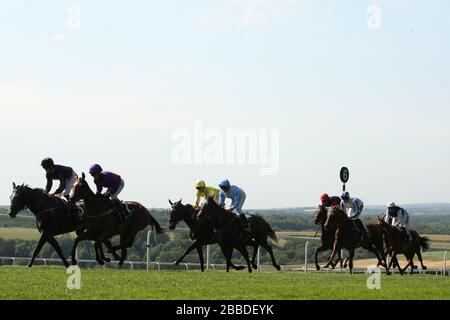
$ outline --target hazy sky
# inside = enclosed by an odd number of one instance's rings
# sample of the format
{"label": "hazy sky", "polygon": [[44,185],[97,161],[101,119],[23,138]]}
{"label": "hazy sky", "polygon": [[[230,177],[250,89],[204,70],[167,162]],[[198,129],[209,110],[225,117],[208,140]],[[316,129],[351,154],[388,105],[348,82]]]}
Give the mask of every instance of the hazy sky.
{"label": "hazy sky", "polygon": [[[166,208],[168,198],[193,202],[194,184],[199,178],[215,185],[226,177],[247,191],[247,207],[258,208],[315,205],[321,192],[338,193],[341,187],[338,177],[340,166],[347,165],[352,172],[348,190],[367,204],[435,202],[450,202],[450,41],[450,2],[446,0],[420,1],[310,0],[273,0],[101,1],[0,0],[0,145],[2,152],[0,171],[0,204],[8,204],[12,181],[38,187],[45,186],[44,172],[39,165],[43,157],[52,156],[57,163],[71,165],[80,175],[93,161],[121,175],[127,183],[121,198],[139,201],[148,206]],[[170,156],[176,143],[170,138],[178,130],[193,131],[195,121],[200,121],[205,129],[224,131],[238,129],[279,130],[279,172],[275,175],[261,175],[258,165],[176,165]]]}

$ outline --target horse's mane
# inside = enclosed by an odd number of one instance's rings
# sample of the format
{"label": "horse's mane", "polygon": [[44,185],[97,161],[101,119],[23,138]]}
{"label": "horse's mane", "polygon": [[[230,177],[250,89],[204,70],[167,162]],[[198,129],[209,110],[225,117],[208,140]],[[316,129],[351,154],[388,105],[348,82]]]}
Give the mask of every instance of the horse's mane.
{"label": "horse's mane", "polygon": [[54,196],[50,196],[44,189],[40,188],[31,188],[29,185],[25,184],[21,184],[23,185],[19,186],[19,189],[26,189],[27,191],[31,191],[38,195],[49,198],[57,198]]}
{"label": "horse's mane", "polygon": [[341,209],[341,208],[337,206],[334,206],[330,208],[330,211],[334,213],[344,214],[346,215],[345,211]]}

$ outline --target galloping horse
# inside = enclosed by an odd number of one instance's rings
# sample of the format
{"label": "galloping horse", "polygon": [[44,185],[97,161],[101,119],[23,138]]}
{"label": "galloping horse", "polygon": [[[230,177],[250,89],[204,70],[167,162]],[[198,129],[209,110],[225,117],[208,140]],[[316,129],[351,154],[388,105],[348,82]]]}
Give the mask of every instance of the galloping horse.
{"label": "galloping horse", "polygon": [[159,233],[163,232],[159,224],[144,206],[136,202],[125,202],[132,211],[129,216],[122,224],[114,214],[114,207],[112,201],[100,195],[100,196],[93,193],[85,179],[85,174],[83,173],[81,178],[78,178],[74,185],[70,198],[71,201],[84,200],[86,209],[86,231],[76,238],[72,251],[72,263],[76,265],[75,251],[80,241],[87,240],[95,240],[96,261],[100,264],[104,264],[101,244],[116,235],[120,235],[120,245],[111,249],[114,250],[121,249],[121,255],[119,261],[119,268],[122,267],[127,255],[127,248],[131,248],[138,233],[150,225]]}
{"label": "galloping horse", "polygon": [[[327,210],[324,206],[319,206],[316,211],[315,216],[315,224],[320,225],[321,229],[321,246],[315,250],[315,265],[318,272],[321,269],[318,263],[318,254],[325,251],[330,250],[332,251],[334,247],[336,230],[336,226],[328,225],[328,228],[325,228],[325,224],[327,220]],[[333,270],[340,261],[341,266],[343,266],[343,261],[341,255],[341,250],[337,253],[338,257],[336,262],[331,264],[331,268],[332,266]]]}
{"label": "galloping horse", "polygon": [[[207,245],[217,244],[217,238],[211,225],[204,219],[199,219],[198,216],[199,210],[197,210],[191,205],[183,205],[181,200],[174,203],[170,200],[169,201],[171,207],[169,214],[169,230],[175,230],[179,222],[184,221],[190,230],[189,237],[193,242],[186,252],[184,253],[182,257],[175,262],[175,265],[179,265],[184,259],[188,255],[194,250],[196,249],[199,256],[201,267],[201,271],[204,272],[204,266],[203,247]],[[231,267],[236,270],[241,270],[246,268],[244,267],[231,264]]]}
{"label": "galloping horse", "polygon": [[66,268],[70,266],[62,251],[57,241],[54,236],[65,234],[75,231],[80,225],[73,218],[68,216],[68,205],[56,196],[47,195],[43,189],[33,189],[23,184],[18,186],[13,182],[13,191],[10,198],[11,202],[9,213],[10,218],[15,218],[19,212],[27,208],[35,215],[38,229],[41,234],[38,244],[27,267],[32,267],[35,259],[40,252],[44,244],[48,242],[56,251]]}
{"label": "galloping horse", "polygon": [[[248,219],[251,231],[249,232],[244,230],[238,217],[218,205],[213,198],[209,197],[203,205],[199,214],[200,219],[204,219],[210,222],[213,228],[216,230],[218,242],[226,259],[228,273],[231,265],[231,260],[233,249],[237,249],[243,256],[247,263],[248,271],[252,273],[252,267],[257,270],[257,266],[255,262],[256,256],[259,246],[261,246],[268,252],[271,257],[273,266],[278,270],[282,268],[276,263],[272,248],[268,242],[268,237],[277,242],[278,238],[268,223],[261,217],[257,215],[251,215]],[[250,264],[249,255],[246,246],[252,246],[254,249],[253,257]]]}
{"label": "galloping horse", "polygon": [[[421,249],[425,250],[429,249],[429,239],[425,237],[421,237],[416,231],[410,230],[412,240],[408,241],[404,232],[400,229],[392,226],[378,216],[379,224],[385,231],[388,238],[387,245],[388,243],[387,253],[392,256],[388,269],[390,269],[393,264],[397,266],[402,276],[409,266],[411,267],[411,275],[417,267],[414,264],[414,256],[417,255],[423,270],[427,270],[427,267],[424,265],[422,256]],[[407,266],[402,269],[398,261],[397,256],[399,254],[404,254],[408,262]]]}
{"label": "galloping horse", "polygon": [[[331,265],[336,254],[342,249],[347,249],[349,252],[349,265],[350,273],[353,273],[353,264],[354,252],[356,248],[361,247],[375,254],[378,260],[378,266],[382,265],[387,267],[386,258],[384,253],[383,232],[379,226],[372,224],[367,225],[370,235],[369,237],[361,241],[361,237],[360,232],[355,229],[352,221],[348,217],[346,213],[338,207],[333,207],[328,212],[327,222],[325,224],[325,228],[333,222],[337,227],[333,252],[326,267]],[[386,268],[386,273],[389,274],[388,268]]]}

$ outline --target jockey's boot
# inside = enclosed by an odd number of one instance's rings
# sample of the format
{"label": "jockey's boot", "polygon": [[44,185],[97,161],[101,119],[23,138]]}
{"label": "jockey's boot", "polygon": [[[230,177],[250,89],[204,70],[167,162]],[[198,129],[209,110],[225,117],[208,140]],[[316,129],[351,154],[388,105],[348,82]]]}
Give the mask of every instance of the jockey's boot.
{"label": "jockey's boot", "polygon": [[361,241],[363,241],[369,237],[369,234],[366,228],[360,219],[358,219],[354,221],[354,223],[358,231],[360,232],[361,236]]}
{"label": "jockey's boot", "polygon": [[239,215],[240,219],[241,225],[243,228],[248,230],[249,232],[250,230],[250,226],[246,217],[245,214],[241,214]]}
{"label": "jockey's boot", "polygon": [[412,236],[410,232],[407,228],[403,227],[402,229],[405,235],[406,240],[408,244],[411,244],[412,242]]}
{"label": "jockey's boot", "polygon": [[122,202],[118,199],[111,199],[111,200],[113,204],[113,208],[116,214],[116,215],[120,222],[123,222],[125,219],[125,214],[124,214],[122,206]]}

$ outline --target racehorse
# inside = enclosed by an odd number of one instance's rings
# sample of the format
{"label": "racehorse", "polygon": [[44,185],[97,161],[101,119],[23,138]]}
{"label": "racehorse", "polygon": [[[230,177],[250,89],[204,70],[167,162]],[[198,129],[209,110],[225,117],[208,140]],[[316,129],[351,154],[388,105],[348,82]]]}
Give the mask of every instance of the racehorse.
{"label": "racehorse", "polygon": [[325,229],[332,223],[337,226],[333,251],[326,267],[331,265],[336,254],[342,249],[347,249],[349,252],[349,265],[350,273],[353,273],[353,261],[355,249],[361,247],[375,254],[378,260],[378,265],[386,266],[386,273],[389,274],[384,251],[383,234],[383,230],[375,224],[370,224],[366,226],[369,231],[370,236],[361,241],[361,236],[359,231],[355,229],[353,221],[349,219],[345,211],[344,211],[338,207],[332,207],[328,212],[327,220],[325,224]]}
{"label": "racehorse", "polygon": [[[226,259],[227,269],[227,273],[229,271],[233,249],[237,249],[243,256],[247,263],[248,270],[251,274],[252,268],[258,269],[255,260],[259,246],[262,246],[269,253],[273,265],[278,271],[282,268],[277,264],[274,256],[272,247],[268,244],[268,237],[277,242],[278,238],[268,223],[261,217],[257,215],[251,215],[248,219],[251,232],[247,231],[243,228],[239,218],[229,211],[219,206],[213,198],[209,197],[203,205],[199,213],[200,218],[210,222],[217,234],[218,242]],[[254,250],[253,256],[250,264],[249,255],[246,246],[252,246]]]}
{"label": "racehorse", "polygon": [[[321,246],[315,250],[315,265],[318,272],[321,268],[318,263],[318,253],[330,250],[332,251],[334,247],[336,230],[336,226],[328,225],[328,228],[325,228],[325,224],[327,220],[327,210],[324,206],[319,206],[316,211],[315,216],[315,225],[320,225],[321,231]],[[341,250],[337,253],[338,257],[336,262],[331,264],[331,268],[332,266],[333,270],[340,261],[341,269],[343,266],[343,260],[341,254]]]}
{"label": "racehorse", "polygon": [[[392,226],[378,216],[379,224],[386,232],[389,239],[386,243],[390,244],[387,249],[387,253],[392,256],[392,258],[388,267],[390,269],[394,263],[397,267],[402,275],[406,272],[407,268],[411,266],[411,274],[414,274],[414,269],[418,268],[414,265],[414,256],[417,255],[423,270],[427,270],[427,267],[424,265],[422,255],[422,249],[425,250],[429,249],[429,239],[425,237],[421,237],[415,230],[409,230],[411,235],[411,241],[408,241],[406,233],[401,229]],[[398,261],[397,256],[399,254],[403,254],[406,258],[408,262],[405,268],[402,269]]]}
{"label": "racehorse", "polygon": [[113,251],[120,249],[121,253],[119,261],[119,268],[123,268],[122,267],[127,255],[127,249],[133,246],[137,233],[145,229],[149,225],[156,230],[157,233],[162,233],[163,231],[159,224],[145,207],[136,202],[125,202],[131,212],[128,217],[122,223],[115,214],[115,210],[111,200],[101,195],[97,195],[93,193],[85,179],[85,174],[83,173],[81,178],[78,178],[73,187],[70,197],[70,201],[84,200],[86,211],[85,217],[86,223],[86,231],[75,239],[74,245],[72,251],[72,264],[77,264],[75,256],[76,249],[80,241],[89,240],[95,240],[95,245],[96,259],[99,264],[104,264],[102,257],[102,242],[110,239],[116,235],[120,235],[120,245],[112,248]]}
{"label": "racehorse", "polygon": [[[190,239],[193,241],[191,245],[183,255],[182,257],[175,262],[175,265],[179,265],[184,259],[188,255],[194,250],[196,249],[200,260],[201,270],[203,273],[205,269],[204,266],[203,247],[207,245],[217,244],[217,238],[211,225],[204,219],[199,219],[198,214],[199,210],[196,210],[191,204],[183,205],[181,200],[174,203],[170,200],[169,202],[171,206],[169,213],[169,230],[175,230],[179,222],[184,221],[190,230],[189,235]],[[231,264],[231,267],[236,270],[241,270],[246,268],[244,267]]]}

